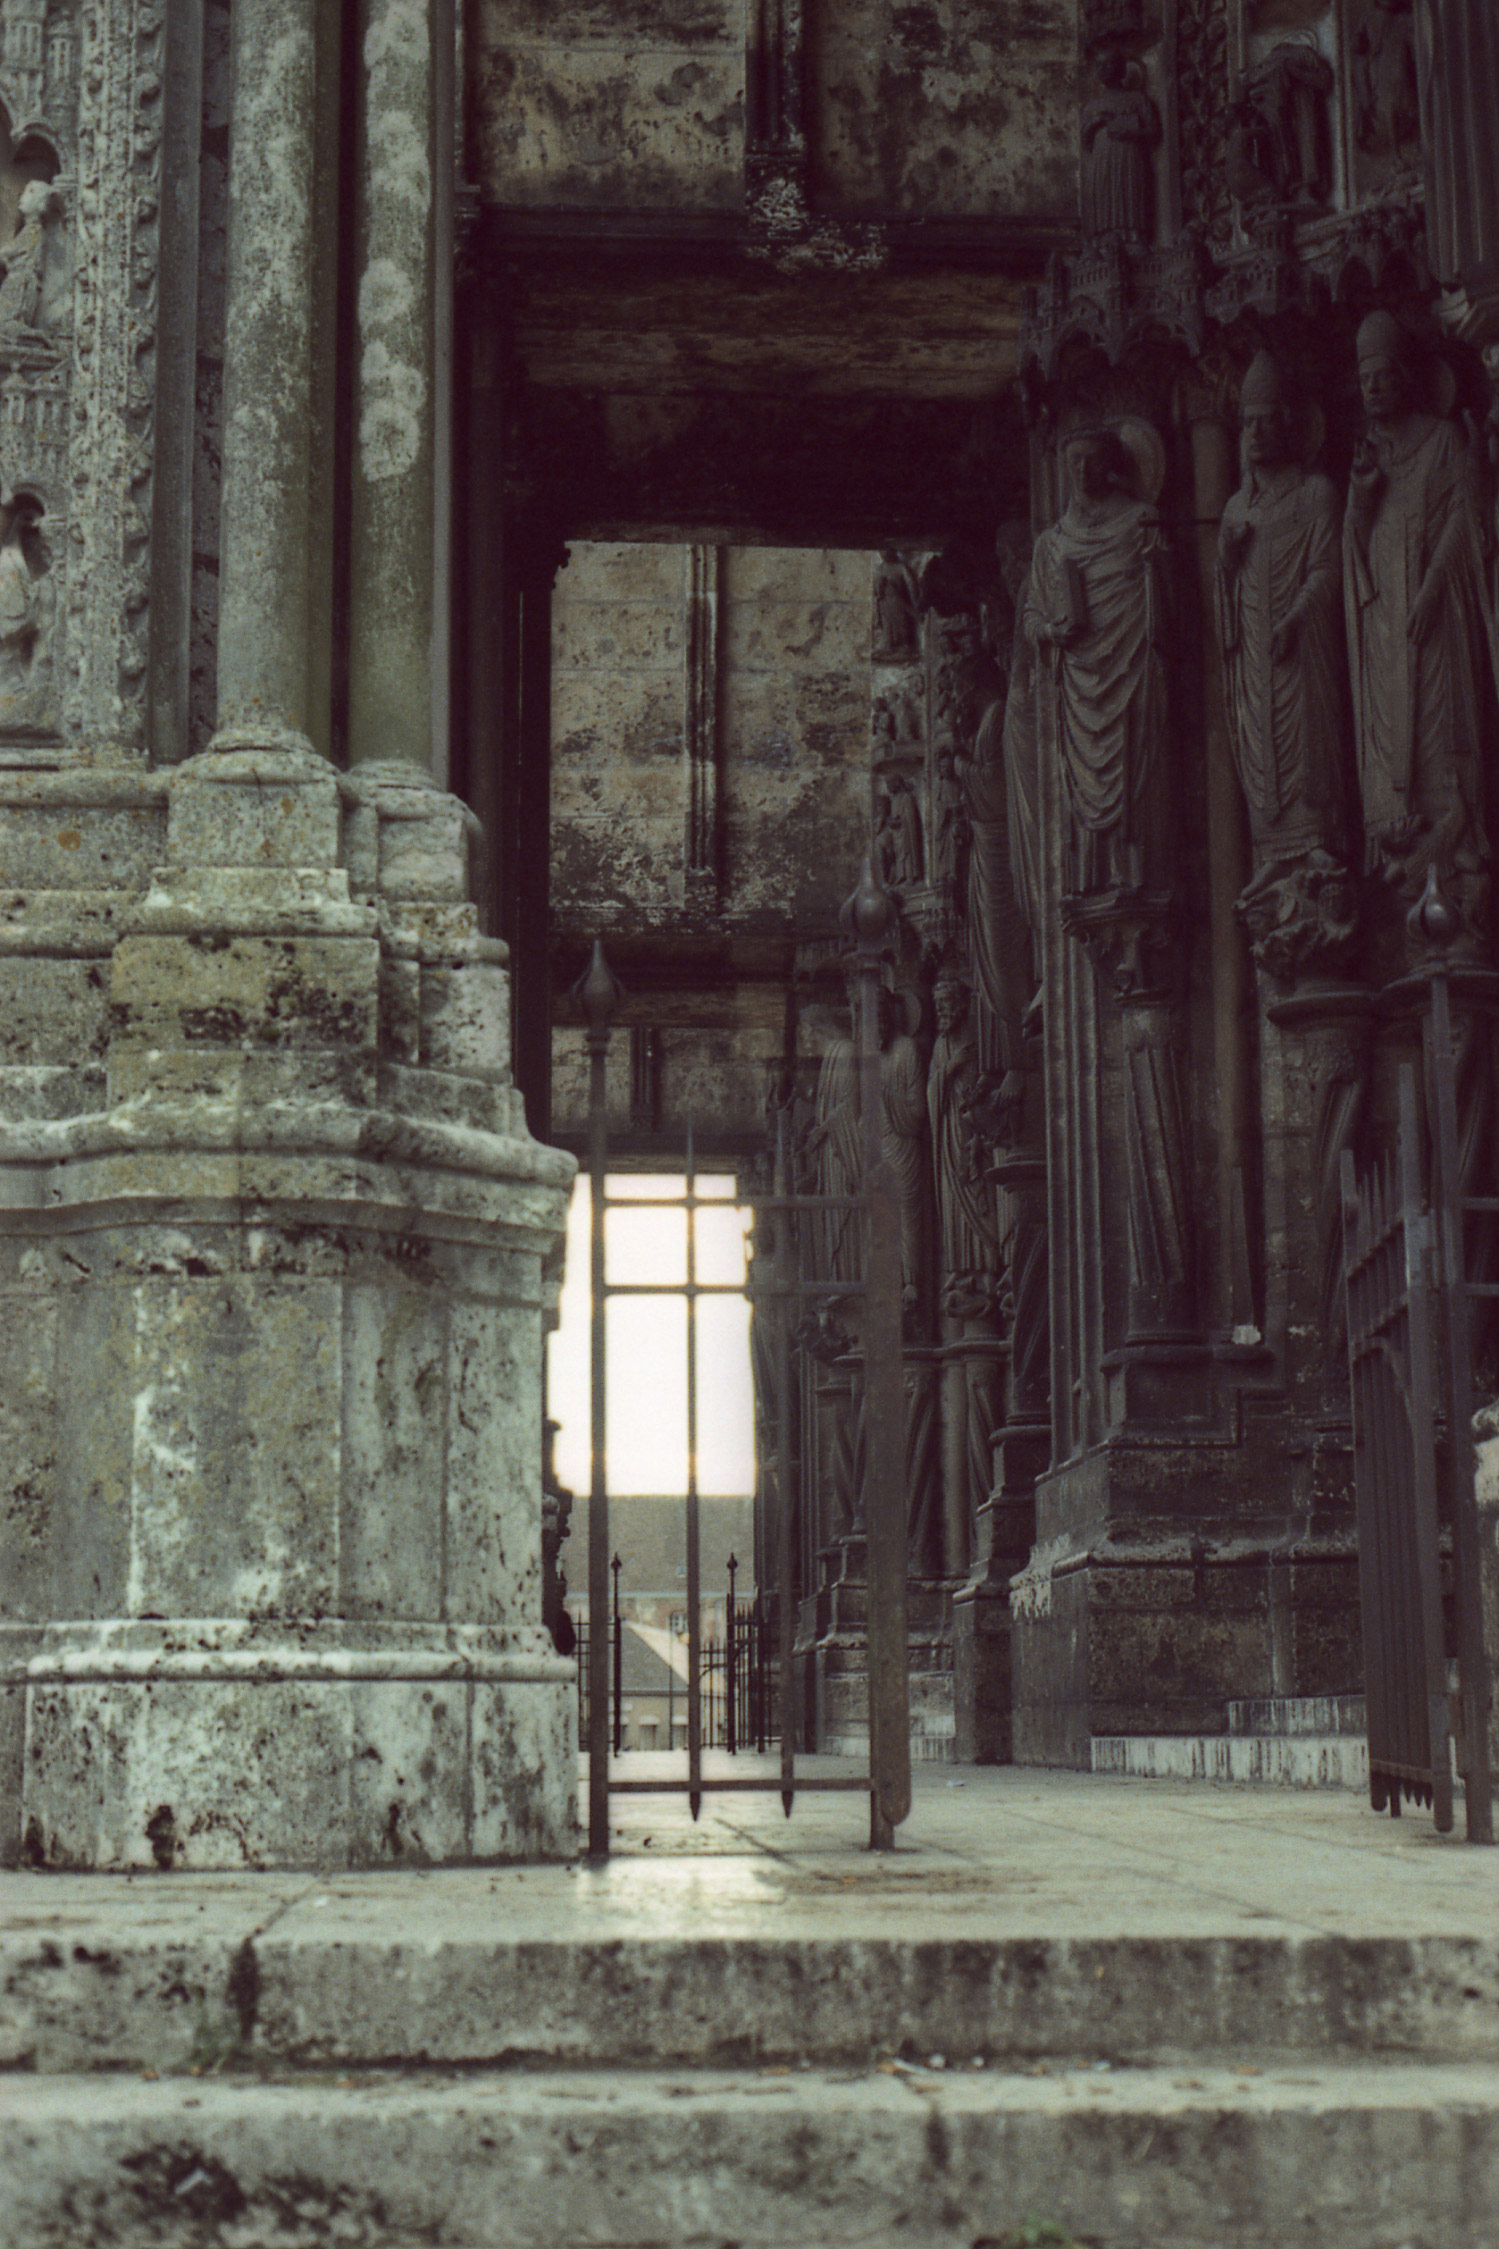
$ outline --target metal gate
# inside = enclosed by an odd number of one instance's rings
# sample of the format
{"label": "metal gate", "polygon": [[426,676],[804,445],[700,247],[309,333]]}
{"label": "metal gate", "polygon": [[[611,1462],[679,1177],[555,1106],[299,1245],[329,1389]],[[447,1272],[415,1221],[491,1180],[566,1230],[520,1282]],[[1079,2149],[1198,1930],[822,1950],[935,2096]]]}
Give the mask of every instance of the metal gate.
{"label": "metal gate", "polygon": [[1439,1832],[1453,1828],[1453,1766],[1442,1579],[1444,1543],[1451,1557],[1467,1836],[1474,1843],[1494,1841],[1488,1729],[1491,1685],[1483,1644],[1470,1347],[1470,1298],[1499,1294],[1495,1283],[1468,1278],[1466,1252],[1467,1219],[1499,1213],[1499,1199],[1463,1196],[1459,1166],[1455,1072],[1448,971],[1440,961],[1429,972],[1429,1008],[1425,1025],[1431,1160],[1431,1198],[1423,1194],[1416,1078],[1412,1064],[1400,1069],[1397,1148],[1360,1180],[1349,1151],[1342,1158],[1344,1237],[1371,1803],[1398,1815],[1403,1797],[1430,1804]]}
{"label": "metal gate", "polygon": [[[707,1792],[777,1789],[788,1817],[798,1793],[842,1788],[869,1792],[872,1849],[893,1849],[895,1829],[909,1814],[911,1795],[905,1596],[905,1519],[899,1203],[882,1145],[878,1014],[882,953],[893,919],[893,905],[866,860],[858,889],[844,911],[856,938],[860,998],[859,1053],[863,1174],[861,1195],[844,1197],[791,1194],[784,1131],[778,1146],[774,1193],[757,1204],[787,1219],[837,1209],[851,1212],[866,1244],[862,1279],[838,1282],[837,1296],[861,1299],[867,1403],[868,1677],[870,1770],[860,1777],[797,1776],[794,1690],[795,1579],[789,1370],[781,1366],[776,1573],[778,1782],[751,1776],[704,1776],[695,1304],[702,1295],[744,1293],[740,1285],[700,1282],[696,1273],[694,1216],[699,1206],[689,1137],[683,1197],[648,1199],[653,1210],[685,1209],[687,1221],[687,1411],[686,1602],[688,1623],[687,1774],[682,1781],[620,1779],[609,1772],[610,1727],[608,1601],[609,1543],[606,1459],[606,1308],[609,1297],[655,1291],[606,1281],[603,1229],[607,1210],[639,1206],[635,1198],[607,1194],[606,1064],[611,1022],[622,994],[599,941],[574,994],[585,1020],[590,1064],[589,1112],[591,1356],[590,1614],[588,1714],[589,1855],[608,1856],[610,1793],[686,1789],[694,1819]],[[773,1276],[754,1287],[760,1297],[799,1300],[831,1293],[798,1277],[788,1223],[778,1225]],[[777,1323],[783,1355],[787,1321]]]}

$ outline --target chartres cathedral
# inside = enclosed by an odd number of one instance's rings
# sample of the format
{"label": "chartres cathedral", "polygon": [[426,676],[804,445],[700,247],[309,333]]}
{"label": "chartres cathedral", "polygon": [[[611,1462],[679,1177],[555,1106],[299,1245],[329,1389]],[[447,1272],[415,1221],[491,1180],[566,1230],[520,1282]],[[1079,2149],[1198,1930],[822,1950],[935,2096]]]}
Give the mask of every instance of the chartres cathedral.
{"label": "chartres cathedral", "polygon": [[[928,1754],[1086,1768],[1099,1738],[1222,1733],[1230,1700],[1361,1688],[1341,1167],[1386,1146],[1435,955],[1450,973],[1464,1185],[1499,1192],[1499,898],[1499,17],[1479,0],[0,0],[0,1859],[39,1868],[347,1865],[559,1856],[575,1848],[575,1672],[542,1625],[543,1350],[586,1100],[576,980],[598,935],[623,983],[608,1096],[618,1162],[680,1171],[687,1138],[742,1194],[859,1192],[858,1054],[843,907],[867,858],[894,904],[879,1019],[879,1139],[898,1198],[912,1731]],[[761,1562],[792,1511],[799,1742],[858,1747],[866,1672],[865,1375],[850,1230],[829,1216],[797,1229],[807,1309],[755,1311]],[[1499,1334],[1477,1334],[1478,1379],[1499,1388]]]}

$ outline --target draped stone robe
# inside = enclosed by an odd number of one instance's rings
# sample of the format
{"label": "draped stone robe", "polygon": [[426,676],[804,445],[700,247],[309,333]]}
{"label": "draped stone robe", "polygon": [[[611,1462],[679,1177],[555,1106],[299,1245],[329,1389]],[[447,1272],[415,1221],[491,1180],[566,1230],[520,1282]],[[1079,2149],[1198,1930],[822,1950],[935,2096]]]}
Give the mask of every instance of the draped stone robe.
{"label": "draped stone robe", "polygon": [[[1167,695],[1161,645],[1164,635],[1164,541],[1155,509],[1146,504],[1125,500],[1100,508],[1074,502],[1056,525],[1041,534],[1035,549],[1025,609],[1026,636],[1044,652],[1037,666],[1037,713],[1053,715],[1073,833],[1069,887],[1082,892],[1160,882],[1165,878]],[[1079,630],[1069,646],[1056,645],[1056,629],[1069,623]]]}
{"label": "draped stone robe", "polygon": [[[1224,657],[1233,756],[1248,808],[1257,860],[1328,844],[1340,814],[1344,665],[1338,496],[1331,480],[1290,467],[1251,473],[1225,508],[1215,582],[1217,626]],[[1274,631],[1295,620],[1295,643],[1278,661],[1271,653]],[[1230,559],[1233,533],[1246,526],[1252,535],[1237,566]]]}
{"label": "draped stone robe", "polygon": [[[1433,830],[1433,849],[1449,863],[1475,868],[1487,855],[1483,760],[1492,704],[1492,622],[1484,578],[1483,536],[1476,483],[1462,438],[1452,423],[1414,413],[1371,435],[1383,481],[1371,514],[1361,520],[1356,496],[1351,494],[1345,524],[1346,597],[1359,778],[1371,868],[1379,862],[1381,840],[1408,849],[1415,828]],[[1438,596],[1431,620],[1419,638],[1409,632],[1412,607],[1428,580]]]}
{"label": "draped stone robe", "polygon": [[979,1057],[967,1029],[940,1030],[933,1046],[928,1079],[928,1108],[934,1162],[941,1276],[945,1281],[997,1273],[1001,1262],[995,1192],[983,1179],[976,1164],[973,1137],[964,1106],[979,1077]]}

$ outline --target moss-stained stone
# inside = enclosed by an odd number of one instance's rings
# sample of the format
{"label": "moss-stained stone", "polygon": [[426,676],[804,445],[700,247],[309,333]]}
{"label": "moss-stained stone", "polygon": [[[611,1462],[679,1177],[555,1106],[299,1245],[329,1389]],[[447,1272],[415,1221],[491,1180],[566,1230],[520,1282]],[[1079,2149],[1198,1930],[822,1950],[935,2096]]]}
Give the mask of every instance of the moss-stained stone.
{"label": "moss-stained stone", "polygon": [[[447,1434],[449,1472],[444,1495],[444,1537],[448,1550],[469,1556],[467,1569],[448,1588],[446,1615],[457,1621],[491,1623],[540,1613],[539,1504],[526,1469],[540,1451],[541,1341],[489,1306],[460,1300],[453,1304],[449,1320]],[[510,1401],[514,1410],[504,1414],[493,1411],[497,1397]]]}
{"label": "moss-stained stone", "polygon": [[433,1682],[402,1689],[385,1682],[360,1682],[351,1695],[354,1732],[350,1790],[351,1862],[356,1865],[439,1862],[465,1856],[471,1783],[465,1743],[468,1722],[466,1685]]}
{"label": "moss-stained stone", "polygon": [[[56,1532],[52,1546],[51,1616],[73,1618],[111,1617],[126,1614],[133,1536],[133,1407],[138,1387],[135,1322],[128,1288],[89,1284],[67,1287],[63,1300],[70,1366],[88,1370],[87,1380],[72,1379],[59,1394]],[[68,1268],[88,1255],[73,1237],[63,1238],[60,1260]]]}
{"label": "moss-stained stone", "polygon": [[498,202],[592,207],[731,209],[740,201],[744,126],[743,50],[700,40],[657,46],[642,40],[615,45],[563,43],[558,25],[545,46],[529,46],[503,33],[490,10],[476,45],[470,127],[486,195]]}
{"label": "moss-stained stone", "polygon": [[[136,889],[10,892],[0,912],[0,986],[9,1037],[0,1050],[0,1600],[0,1862],[109,1867],[331,1866],[474,1856],[482,1795],[486,1852],[565,1855],[574,1847],[571,1761],[539,1784],[496,1770],[491,1739],[482,1789],[474,1782],[474,1697],[536,1775],[536,1744],[564,1741],[574,1677],[540,1626],[540,1348],[546,1281],[571,1164],[527,1138],[508,1074],[508,981],[464,894],[468,815],[436,790],[346,790],[307,757],[231,753],[180,767],[153,795],[157,863]],[[119,820],[115,798],[89,775],[77,783],[80,865],[105,864],[90,819]],[[70,815],[54,786],[46,817]]]}
{"label": "moss-stained stone", "polygon": [[1076,210],[1076,9],[1065,0],[846,0],[819,15],[817,33],[816,157],[820,182],[833,208],[862,214],[980,216],[1063,214]]}
{"label": "moss-stained stone", "polygon": [[[731,548],[720,551],[718,702],[723,884],[715,916],[722,929],[775,916],[831,921],[856,878],[868,828],[869,556],[839,550]],[[668,924],[685,913],[685,548],[578,544],[554,596],[553,903],[559,925],[605,926],[623,916]]]}
{"label": "moss-stained stone", "polygon": [[526,1858],[558,1855],[560,1838],[572,1835],[576,1814],[577,1705],[575,1696],[501,1694],[476,1684],[471,1697],[472,1852],[478,1858]]}
{"label": "moss-stained stone", "polygon": [[443,1487],[447,1368],[447,1304],[430,1287],[400,1284],[395,1276],[348,1287],[344,1302],[343,1345],[348,1394],[344,1465],[360,1500],[344,1524],[339,1551],[340,1609],[351,1617],[415,1617],[439,1615],[443,1588]]}
{"label": "moss-stained stone", "polygon": [[95,959],[13,954],[0,957],[0,1063],[25,1066],[72,1065],[104,1058],[109,1028],[107,963]]}
{"label": "moss-stained stone", "polygon": [[15,1621],[44,1620],[49,1612],[55,1507],[60,1316],[55,1283],[46,1250],[30,1241],[0,1242],[0,1480],[0,1614]]}
{"label": "moss-stained stone", "polygon": [[580,48],[594,45],[663,48],[702,45],[733,46],[742,34],[742,0],[479,0],[474,13],[480,49],[503,40]]}

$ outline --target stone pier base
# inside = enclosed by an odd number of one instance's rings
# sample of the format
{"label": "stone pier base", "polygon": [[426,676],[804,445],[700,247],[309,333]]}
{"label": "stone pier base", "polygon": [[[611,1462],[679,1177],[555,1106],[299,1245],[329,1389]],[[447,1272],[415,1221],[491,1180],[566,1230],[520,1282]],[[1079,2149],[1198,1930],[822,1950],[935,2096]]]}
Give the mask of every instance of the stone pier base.
{"label": "stone pier base", "polygon": [[[98,1067],[25,1112],[29,1081],[0,1077],[0,1308],[7,1376],[0,1601],[0,1860],[42,1867],[287,1868],[567,1856],[576,1847],[574,1679],[541,1623],[542,1347],[573,1160],[532,1141],[509,1072],[505,949],[481,934],[467,893],[467,813],[425,782],[340,777],[307,753],[218,752],[177,768],[148,879],[114,902],[92,981]],[[39,946],[56,925],[33,900],[24,938]],[[86,803],[78,833],[100,841]]]}
{"label": "stone pier base", "polygon": [[575,1812],[573,1683],[550,1649],[507,1647],[504,1635],[458,1629],[384,1637],[333,1626],[300,1634],[207,1621],[171,1625],[113,1624],[51,1628],[28,1662],[22,1860],[35,1867],[154,1868],[350,1867],[565,1856],[572,1846]]}
{"label": "stone pier base", "polygon": [[[1013,1580],[1014,1754],[1017,1762],[1088,1770],[1094,1737],[1223,1734],[1230,1700],[1248,1697],[1334,1695],[1360,1691],[1362,1679],[1356,1556],[1345,1491],[1329,1490],[1298,1519],[1254,1520],[1252,1501],[1268,1484],[1248,1451],[1165,1445],[1110,1447],[1042,1478],[1037,1487],[1037,1542],[1027,1567]],[[1164,1504],[1173,1501],[1196,1518],[1190,1525],[1170,1520]],[[1309,1474],[1320,1475],[1308,1449]]]}

